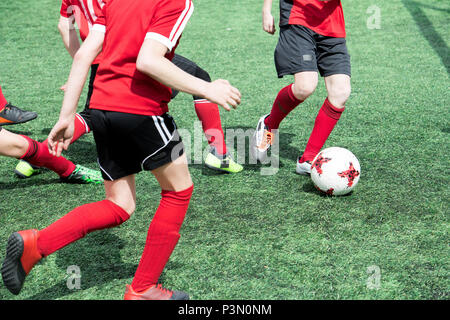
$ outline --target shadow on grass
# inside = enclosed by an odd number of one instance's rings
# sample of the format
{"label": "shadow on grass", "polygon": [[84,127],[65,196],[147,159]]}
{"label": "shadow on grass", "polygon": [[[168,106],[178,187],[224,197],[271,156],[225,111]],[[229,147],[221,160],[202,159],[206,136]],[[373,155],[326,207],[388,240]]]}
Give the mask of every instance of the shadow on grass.
{"label": "shadow on grass", "polygon": [[304,192],[318,195],[319,196],[325,198],[347,197],[352,195],[353,191],[353,190],[348,193],[344,195],[337,196],[329,195],[324,192],[319,191],[314,185],[310,177],[304,177],[309,179],[308,180],[307,182],[303,184],[302,189]]}
{"label": "shadow on grass", "polygon": [[450,74],[450,50],[443,38],[439,34],[434,28],[432,23],[425,14],[422,9],[423,8],[431,9],[439,11],[443,11],[450,14],[450,9],[444,9],[425,4],[420,3],[415,1],[403,0],[402,1],[405,7],[410,13],[425,39],[427,40],[436,53],[440,58],[444,65],[446,69],[448,74]]}
{"label": "shadow on grass", "polygon": [[[80,267],[81,277],[81,286],[80,290],[85,290],[94,287],[100,287],[114,280],[121,279],[127,279],[133,277],[137,267],[135,264],[123,263],[120,254],[120,249],[124,247],[126,243],[121,239],[109,230],[103,230],[89,235],[84,239],[70,245],[55,253],[56,257],[56,264],[61,272],[66,272],[67,268],[74,265]],[[55,283],[53,286],[31,296],[26,298],[28,300],[53,300],[74,293],[74,290],[69,289],[66,281]],[[105,296],[109,297],[109,293],[105,291]],[[123,291],[125,291],[125,282],[123,285]],[[70,276],[68,273],[66,279]]]}
{"label": "shadow on grass", "polygon": [[58,179],[34,179],[30,181],[31,180],[19,180],[17,177],[17,181],[4,183],[0,182],[0,190],[6,190],[23,189],[36,186],[42,186],[61,183]]}

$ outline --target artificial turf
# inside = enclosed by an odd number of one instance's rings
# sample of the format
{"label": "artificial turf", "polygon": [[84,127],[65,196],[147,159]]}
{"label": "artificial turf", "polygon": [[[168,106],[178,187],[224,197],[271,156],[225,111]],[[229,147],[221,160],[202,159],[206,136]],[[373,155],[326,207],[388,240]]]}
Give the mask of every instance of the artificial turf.
{"label": "artificial turf", "polygon": [[[312,96],[289,115],[280,127],[279,170],[273,175],[261,175],[262,165],[246,164],[243,172],[233,175],[218,174],[199,164],[190,165],[195,189],[179,242],[160,279],[165,286],[186,291],[196,299],[449,299],[449,112],[450,36],[448,32],[450,7],[447,1],[377,0],[375,4],[380,10],[380,29],[369,28],[367,22],[373,11],[367,11],[371,4],[361,1],[343,1],[347,30],[347,41],[352,63],[352,93],[342,118],[325,145],[349,148],[359,159],[362,171],[360,182],[352,194],[344,197],[324,197],[315,190],[309,178],[295,175],[295,159],[303,151],[318,110],[327,95],[322,80]],[[278,90],[292,82],[292,77],[276,78],[272,52],[278,40],[261,29],[261,0],[231,1],[197,0],[195,12],[186,28],[177,52],[193,60],[209,72],[213,79],[226,78],[242,92],[242,103],[237,110],[221,112],[224,129],[254,129],[260,116],[268,112]],[[126,283],[130,283],[142,252],[148,227],[159,201],[159,186],[149,172],[137,175],[137,209],[131,219],[118,228],[96,232],[48,257],[31,272],[20,295],[14,297],[0,284],[0,299],[122,299]],[[58,33],[59,1],[1,0],[0,5],[0,84],[7,99],[18,106],[39,112],[37,120],[6,129],[44,140],[58,117],[63,95],[59,88],[67,79],[71,62]],[[104,199],[103,186],[61,184],[54,172],[46,171],[27,180],[20,180],[13,175],[16,159],[2,158],[0,168],[0,258],[4,257],[7,240],[12,231],[45,227],[78,205]],[[169,106],[179,128],[193,132],[196,119],[191,96],[180,94]],[[93,168],[97,166],[93,135],[87,135],[71,146],[65,155],[74,162]],[[66,283],[72,279],[66,270],[75,264],[81,272],[81,289],[69,289]],[[277,22],[278,7],[275,0],[273,12]],[[80,111],[84,102],[86,89],[80,102]]]}

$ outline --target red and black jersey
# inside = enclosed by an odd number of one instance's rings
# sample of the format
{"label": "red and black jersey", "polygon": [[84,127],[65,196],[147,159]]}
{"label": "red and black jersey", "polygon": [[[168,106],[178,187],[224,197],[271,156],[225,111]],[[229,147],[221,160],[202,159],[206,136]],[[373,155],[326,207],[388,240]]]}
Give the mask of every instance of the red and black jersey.
{"label": "red and black jersey", "polygon": [[339,0],[320,1],[316,0],[280,0],[280,26],[291,24],[300,25],[304,26],[312,30],[321,35],[340,38],[345,38],[346,34],[345,29],[345,23],[341,1]]}
{"label": "red and black jersey", "polygon": [[171,89],[157,81],[140,72],[136,68],[136,61],[142,45],[145,39],[152,39],[158,41],[167,47],[166,59],[172,59],[180,37],[194,9],[191,0],[104,0],[106,4],[103,8],[102,13],[97,19],[91,30],[105,32],[105,36],[102,51],[102,59],[99,66],[94,83],[94,89],[89,108],[145,115],[161,115],[168,111],[168,103],[171,98]]}

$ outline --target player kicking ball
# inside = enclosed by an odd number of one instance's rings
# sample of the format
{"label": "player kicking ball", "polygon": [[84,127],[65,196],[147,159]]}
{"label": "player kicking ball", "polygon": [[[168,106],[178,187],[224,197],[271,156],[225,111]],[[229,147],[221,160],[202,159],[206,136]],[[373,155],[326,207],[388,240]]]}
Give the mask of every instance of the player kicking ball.
{"label": "player kicking ball", "polygon": [[[318,82],[318,73],[323,76],[328,95],[318,113],[311,133],[303,154],[297,158],[296,173],[303,175],[309,175],[311,171],[311,162],[322,148],[345,109],[345,104],[350,95],[351,90],[350,79],[351,74],[350,57],[347,51],[345,25],[341,0],[324,1],[320,0],[280,0],[280,29],[279,40],[275,50],[275,63],[279,78],[288,75],[294,75],[294,83],[280,90],[274,102],[270,113],[260,117],[252,143],[252,153],[257,160],[264,161],[274,139],[274,131],[278,129],[281,122],[294,108],[306,100],[316,89]],[[271,34],[275,33],[274,19],[271,13],[272,0],[264,0],[263,11],[263,30]]]}
{"label": "player kicking ball", "polygon": [[[234,161],[227,149],[224,137],[218,105],[201,97],[193,95],[195,111],[202,125],[205,136],[210,146],[210,151],[205,159],[205,165],[212,169],[228,173],[237,173],[243,170],[242,166]],[[86,39],[95,21],[96,17],[100,15],[105,2],[102,0],[97,1],[83,0],[62,0],[60,11],[60,18],[58,26],[65,48],[73,59],[80,46],[79,38],[74,23],[79,27],[79,35],[82,41]],[[94,61],[91,67],[89,84],[87,97],[84,110],[76,115],[74,126],[74,135],[71,143],[73,143],[85,134],[90,132],[92,127],[90,117],[89,105],[93,89],[93,85],[101,58],[101,53]],[[210,82],[211,80],[210,76],[207,72],[192,61],[182,56],[176,54],[171,61],[177,66],[188,73],[203,80]],[[15,172],[19,177],[24,178],[30,177],[39,172],[39,168],[34,167],[24,161],[20,161],[15,168]],[[178,94],[178,90],[172,90],[172,100]],[[66,85],[63,85],[60,89],[65,90]]]}
{"label": "player kicking ball", "polygon": [[96,230],[117,226],[128,220],[135,209],[136,203],[135,174],[143,170],[151,171],[161,186],[161,198],[159,206],[149,226],[146,243],[132,283],[126,286],[124,299],[137,300],[179,300],[189,298],[186,293],[163,288],[157,281],[180,237],[179,232],[185,216],[193,190],[193,185],[174,120],[167,112],[171,94],[170,87],[214,102],[228,110],[240,104],[240,92],[224,80],[208,82],[192,76],[178,68],[171,62],[181,34],[193,11],[193,3],[188,0],[110,0],[104,6],[90,33],[75,56],[69,77],[59,120],[49,134],[49,144],[52,154],[59,156],[63,148],[67,149],[74,132],[74,119],[78,101],[92,62],[102,50],[102,57],[94,84],[94,89],[90,104],[92,128],[97,149],[98,161],[103,174],[106,196],[105,200],[83,205],[73,210],[43,230],[29,230],[13,233],[9,238],[6,256],[1,269],[4,285],[14,294],[19,294],[27,275],[38,261],[54,252]]}

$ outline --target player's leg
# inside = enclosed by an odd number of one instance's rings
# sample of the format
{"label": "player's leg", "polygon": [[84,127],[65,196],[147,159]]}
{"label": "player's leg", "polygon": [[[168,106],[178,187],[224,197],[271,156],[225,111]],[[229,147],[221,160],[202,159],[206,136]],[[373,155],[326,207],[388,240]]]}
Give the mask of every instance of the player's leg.
{"label": "player's leg", "polygon": [[294,75],[294,82],[280,90],[274,102],[270,113],[260,117],[255,133],[252,140],[252,150],[254,157],[262,162],[265,158],[274,138],[273,135],[278,128],[283,119],[294,109],[314,92],[318,83],[317,66],[317,62],[315,52],[315,41],[311,30],[301,26],[291,25],[280,29],[280,37],[275,52],[275,63],[279,79],[286,75]]}
{"label": "player's leg", "polygon": [[23,136],[12,133],[4,129],[0,125],[0,155],[10,157],[18,158],[25,154],[28,149],[28,142]]}
{"label": "player's leg", "polygon": [[[243,167],[235,162],[229,153],[226,145],[218,105],[200,97],[193,96],[195,110],[198,118],[201,122],[203,131],[211,149],[205,160],[205,165],[213,169],[230,173],[236,173],[242,171]],[[175,54],[172,62],[186,72],[196,77],[208,82],[211,82],[211,78],[208,72],[200,67],[194,62],[182,56]],[[178,91],[172,89],[172,100],[178,93]]]}
{"label": "player's leg", "polygon": [[12,133],[4,129],[0,130],[0,155],[12,157],[19,159],[23,159],[29,163],[40,167],[44,167],[53,171],[58,174],[63,182],[76,183],[101,183],[102,181],[100,176],[92,170],[75,164],[63,157],[54,157],[49,154],[48,147],[26,136]]}
{"label": "player's leg", "polygon": [[180,158],[168,164],[154,170],[152,172],[160,184],[162,190],[160,203],[153,218],[149,227],[145,246],[131,286],[127,286],[124,299],[156,299],[160,298],[176,300],[183,300],[188,299],[188,295],[184,292],[178,291],[165,290],[158,286],[157,282],[180,237],[179,232],[187,211],[193,190],[193,184],[189,172],[185,155],[183,154]]}
{"label": "player's leg", "polygon": [[[99,184],[103,182],[99,172],[80,165],[76,165],[64,157],[57,157],[50,154],[47,144],[40,143],[26,136],[22,136],[28,141],[28,149],[23,155],[18,158],[35,167],[44,167],[55,172],[59,175],[62,182],[69,183],[94,184]],[[14,172],[20,176],[18,171]]]}
{"label": "player's leg", "polygon": [[326,37],[318,35],[317,38],[318,58],[317,56],[319,71],[324,77],[328,95],[318,113],[315,120],[314,126],[302,156],[298,158],[296,172],[305,175],[309,174],[311,169],[310,163],[320,151],[336,125],[345,109],[345,104],[349,97],[351,91],[350,78],[351,74],[350,59],[347,49],[345,39],[341,38]]}
{"label": "player's leg", "polygon": [[25,111],[19,108],[8,103],[2,92],[1,85],[0,87],[0,125],[10,125],[22,123],[35,119],[37,116],[36,112]]}
{"label": "player's leg", "polygon": [[[175,123],[170,115],[165,115],[148,117],[136,116],[135,122],[141,122],[128,137],[126,143],[132,147],[134,152],[127,152],[132,158],[139,154],[138,167],[153,173],[161,187],[161,200],[149,227],[146,242],[139,265],[136,271],[132,284],[126,287],[124,299],[187,299],[186,294],[165,289],[157,283],[161,273],[165,266],[180,237],[179,232],[187,210],[193,189],[192,181],[188,169],[183,145],[177,131]],[[93,135],[97,135],[97,126],[95,126]],[[110,171],[106,167],[101,170]]]}
{"label": "player's leg", "polygon": [[14,294],[19,294],[22,288],[26,277],[37,262],[43,258],[72,243],[82,238],[87,234],[94,231],[117,226],[128,220],[135,207],[135,195],[134,174],[114,181],[105,182],[105,188],[107,199],[102,201],[86,204],[76,208],[44,229],[39,231],[35,229],[19,231],[12,234],[8,240],[6,256],[3,262],[1,271],[4,284],[9,291]]}

